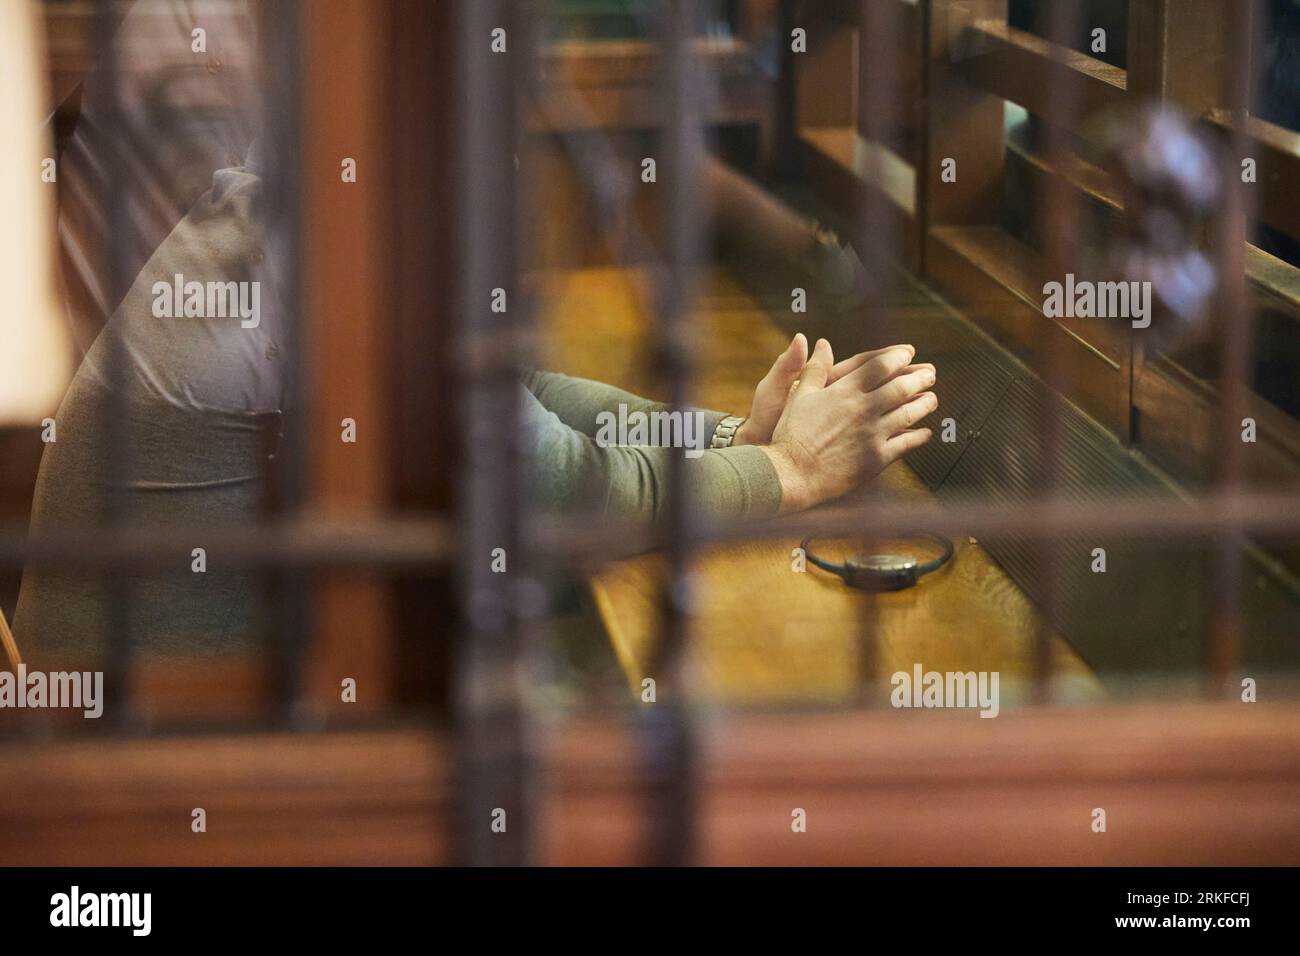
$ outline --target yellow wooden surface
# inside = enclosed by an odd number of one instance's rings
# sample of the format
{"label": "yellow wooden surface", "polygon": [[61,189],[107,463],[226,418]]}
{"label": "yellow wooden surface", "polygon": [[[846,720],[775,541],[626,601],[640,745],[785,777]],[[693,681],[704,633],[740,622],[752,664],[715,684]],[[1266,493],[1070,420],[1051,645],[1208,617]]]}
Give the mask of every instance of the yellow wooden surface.
{"label": "yellow wooden surface", "polygon": [[[844,702],[864,698],[886,700],[892,673],[921,664],[926,671],[998,671],[1004,705],[1028,696],[1038,612],[980,545],[969,538],[957,540],[954,561],[910,590],[877,596],[853,590],[813,567],[800,574],[792,570],[792,552],[801,539],[798,517],[793,517],[789,538],[731,544],[701,553],[695,564],[697,605],[692,623],[689,671],[696,699],[726,703]],[[606,381],[650,397],[657,397],[648,372],[649,324],[646,275],[628,270],[601,268],[549,274],[540,282],[545,368]],[[699,300],[696,404],[744,414],[755,385],[789,340],[753,300],[721,270],[708,274]],[[630,684],[639,689],[655,636],[657,596],[664,563],[659,555],[648,555],[607,565],[591,582],[595,599]],[[1103,696],[1097,680],[1063,639],[1053,637],[1057,694],[1082,701]],[[877,479],[885,494],[902,496],[930,494],[906,465],[898,462]],[[827,552],[851,550],[852,542],[827,541]]]}

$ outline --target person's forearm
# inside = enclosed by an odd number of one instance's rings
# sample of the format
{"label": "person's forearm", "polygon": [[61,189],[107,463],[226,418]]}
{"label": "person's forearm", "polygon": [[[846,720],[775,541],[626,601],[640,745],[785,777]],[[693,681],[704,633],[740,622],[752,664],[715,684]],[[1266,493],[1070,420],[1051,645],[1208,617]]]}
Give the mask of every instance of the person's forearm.
{"label": "person's forearm", "polygon": [[[557,416],[564,424],[593,439],[598,435],[604,413],[618,416],[621,404],[627,414],[638,413],[647,415],[669,411],[668,405],[645,398],[601,382],[539,370],[530,370],[524,378],[524,384],[542,406]],[[711,410],[689,409],[703,414],[705,446],[719,422],[727,413]]]}
{"label": "person's forearm", "polygon": [[[532,436],[532,484],[539,504],[552,511],[587,511],[656,520],[664,515],[669,490],[671,455],[687,455],[684,448],[615,446],[604,447],[562,422],[556,414],[546,410],[532,393],[524,393],[524,421]],[[685,458],[684,477],[695,509],[703,518],[719,520],[766,518],[776,514],[781,505],[782,486],[774,466],[764,450],[753,446],[707,451]]]}

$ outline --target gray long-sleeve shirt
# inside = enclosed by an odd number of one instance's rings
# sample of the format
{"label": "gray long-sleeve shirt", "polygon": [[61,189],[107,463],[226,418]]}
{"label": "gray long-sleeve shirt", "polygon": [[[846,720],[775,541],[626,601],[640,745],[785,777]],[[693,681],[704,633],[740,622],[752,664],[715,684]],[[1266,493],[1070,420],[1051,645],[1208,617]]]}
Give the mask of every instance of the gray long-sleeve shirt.
{"label": "gray long-sleeve shirt", "polygon": [[[35,492],[31,528],[93,526],[102,520],[111,458],[107,420],[110,386],[123,388],[116,439],[129,445],[130,470],[122,489],[123,518],[137,525],[206,526],[257,523],[270,429],[282,402],[282,350],[277,347],[284,312],[275,289],[275,249],[264,249],[256,217],[262,182],[255,164],[216,172],[212,189],[200,199],[151,257],[81,365],[56,415],[57,441],[46,446]],[[530,483],[536,504],[545,509],[638,517],[658,516],[663,509],[670,454],[687,454],[682,447],[616,446],[600,440],[602,416],[667,413],[666,407],[601,383],[532,371],[521,389],[522,412],[531,440]],[[135,579],[130,606],[133,638],[144,648],[195,651],[247,646],[254,638],[259,585],[251,575],[224,567],[215,553],[204,573],[192,571],[190,555],[178,555],[175,569]],[[110,602],[119,599],[98,576],[33,570],[25,573],[14,623],[27,655],[102,649]],[[758,447],[703,450],[723,413],[699,412],[692,435],[697,449],[687,458],[686,479],[702,512],[718,518],[764,517],[777,511],[781,492],[774,468]],[[257,323],[236,316],[191,315],[160,307],[160,294],[180,276],[206,283],[266,283]],[[115,376],[107,370],[114,352],[126,366]]]}
{"label": "gray long-sleeve shirt", "polygon": [[[688,456],[685,448],[663,445],[602,445],[597,441],[603,423],[620,415],[667,416],[670,408],[602,383],[536,370],[526,377],[525,422],[533,438],[533,486],[540,505],[560,510],[586,506],[605,513],[658,518],[664,506],[670,455],[686,456],[685,478],[697,511],[715,518],[762,518],[776,513],[782,498],[776,472],[765,453],[753,446],[703,450]],[[700,449],[705,446],[724,413],[699,410]]]}

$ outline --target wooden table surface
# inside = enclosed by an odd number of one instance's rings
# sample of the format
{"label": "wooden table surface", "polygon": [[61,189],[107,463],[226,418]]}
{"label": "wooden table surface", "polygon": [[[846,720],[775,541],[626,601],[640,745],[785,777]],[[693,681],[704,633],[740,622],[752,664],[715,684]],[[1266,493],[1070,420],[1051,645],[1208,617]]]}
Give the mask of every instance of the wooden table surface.
{"label": "wooden table surface", "polygon": [[[1003,705],[1028,698],[1038,611],[974,539],[958,539],[951,563],[907,591],[875,596],[854,590],[815,568],[794,572],[791,553],[802,538],[794,516],[789,538],[731,544],[702,552],[695,563],[697,606],[692,625],[689,674],[695,699],[729,705],[829,703],[888,698],[891,674],[921,664],[926,671],[998,671]],[[646,275],[625,269],[597,268],[547,274],[541,280],[546,369],[602,380],[654,398],[647,363],[650,352]],[[695,404],[744,413],[755,385],[789,340],[751,297],[720,269],[709,274],[697,306],[700,337]],[[591,582],[593,595],[630,685],[638,691],[655,637],[656,603],[664,565],[661,555],[651,554],[607,565]],[[1061,700],[1088,700],[1104,696],[1099,683],[1067,643],[1053,635],[1056,693]],[[930,494],[905,463],[895,463],[877,479],[881,493],[902,496]],[[827,541],[826,550],[850,547],[850,543]]]}

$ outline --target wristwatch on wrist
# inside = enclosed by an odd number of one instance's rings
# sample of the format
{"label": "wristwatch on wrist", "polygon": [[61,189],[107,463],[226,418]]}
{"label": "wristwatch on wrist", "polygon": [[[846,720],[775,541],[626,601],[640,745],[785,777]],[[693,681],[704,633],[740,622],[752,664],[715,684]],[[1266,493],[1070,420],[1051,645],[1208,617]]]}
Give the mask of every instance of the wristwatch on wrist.
{"label": "wristwatch on wrist", "polygon": [[717,426],[711,440],[710,447],[716,449],[726,448],[731,446],[737,431],[748,419],[732,415],[728,415],[721,420]]}

